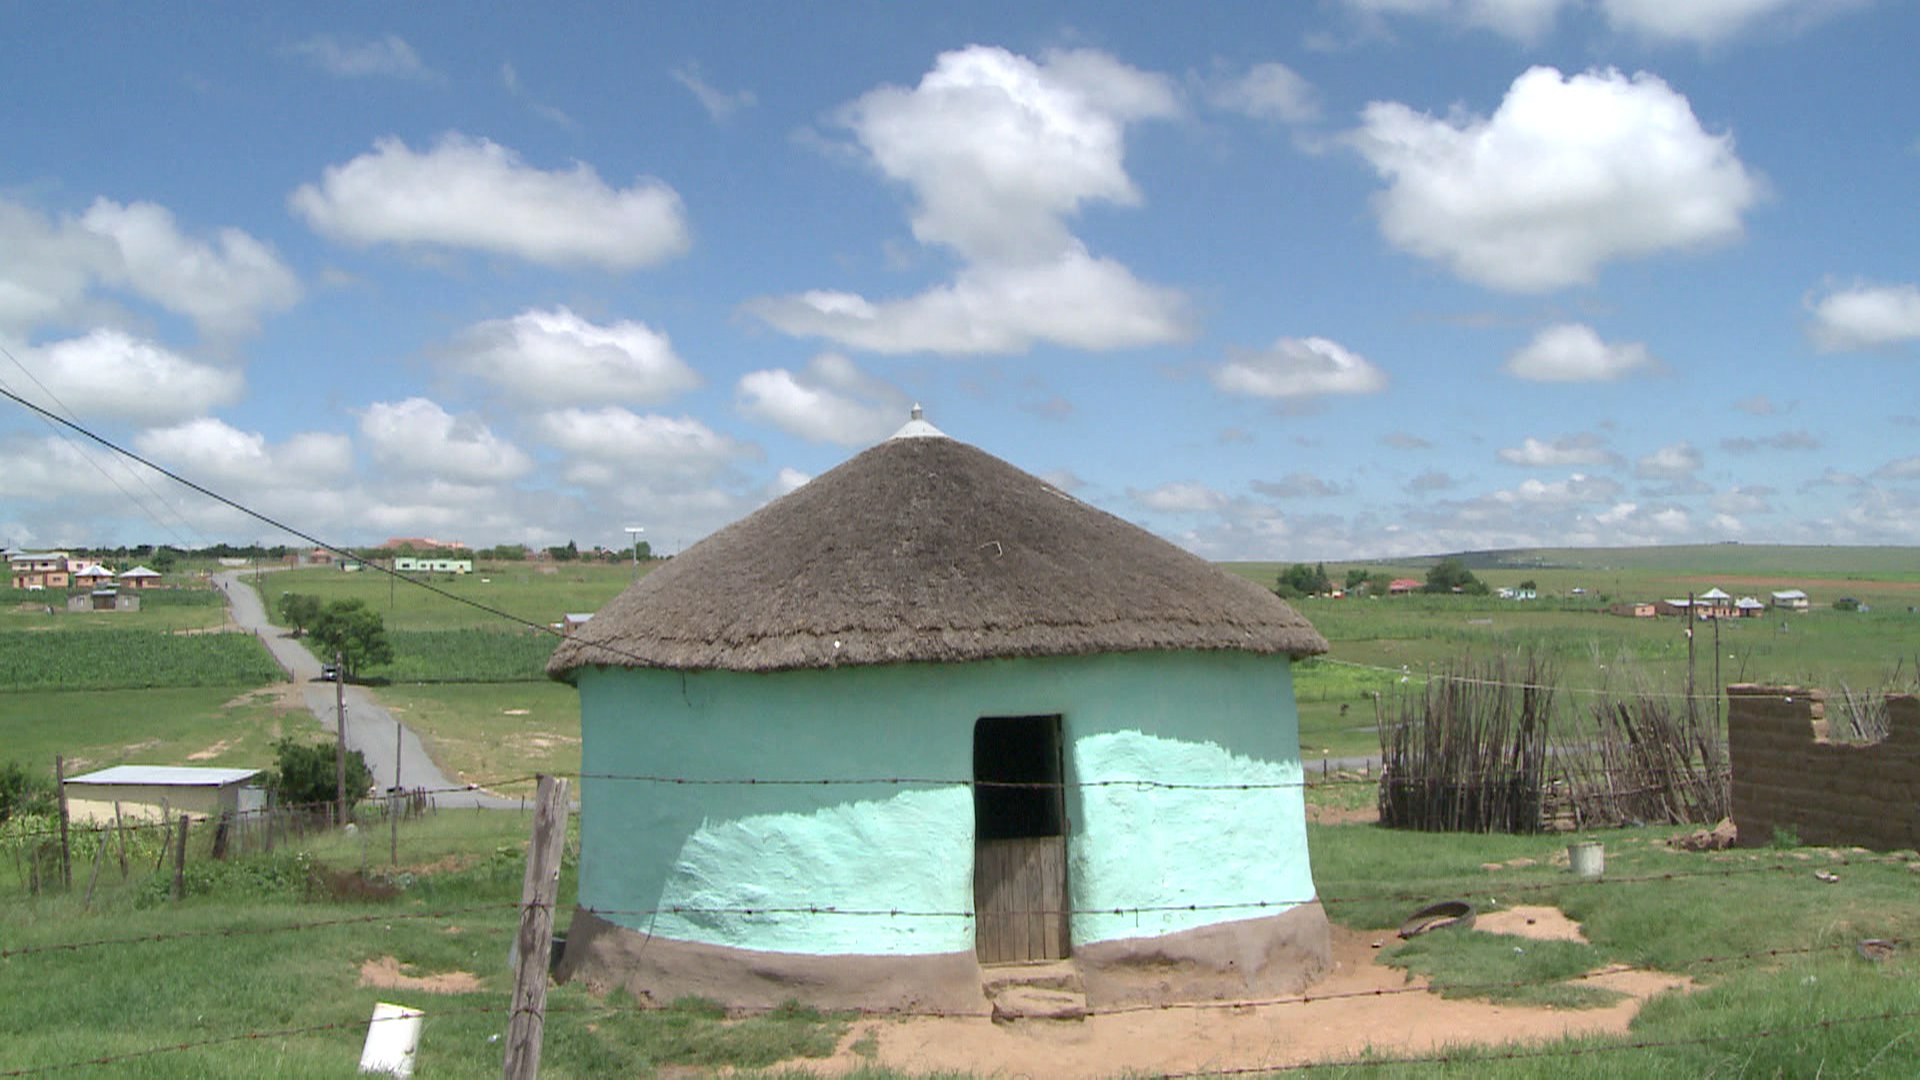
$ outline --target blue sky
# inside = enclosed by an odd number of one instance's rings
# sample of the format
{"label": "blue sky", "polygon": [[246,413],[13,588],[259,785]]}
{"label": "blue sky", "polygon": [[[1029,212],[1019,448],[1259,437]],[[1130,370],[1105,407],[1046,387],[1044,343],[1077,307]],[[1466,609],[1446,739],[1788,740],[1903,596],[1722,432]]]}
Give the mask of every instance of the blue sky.
{"label": "blue sky", "polygon": [[[830,5],[8,5],[1,9],[0,384],[212,489],[338,545],[420,535],[469,543],[622,545],[632,524],[660,551],[675,551],[890,434],[917,401],[940,428],[1211,558],[1334,560],[1513,546],[1698,542],[1911,543],[1920,532],[1920,6],[1888,0],[1323,0],[1319,3]],[[0,403],[0,542],[20,547],[292,540]]]}

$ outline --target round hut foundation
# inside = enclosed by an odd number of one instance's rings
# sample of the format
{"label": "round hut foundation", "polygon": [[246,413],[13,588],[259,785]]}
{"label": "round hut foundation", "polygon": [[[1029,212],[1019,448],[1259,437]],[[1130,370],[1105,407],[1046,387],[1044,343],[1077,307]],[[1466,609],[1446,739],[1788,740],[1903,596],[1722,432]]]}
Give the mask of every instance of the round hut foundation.
{"label": "round hut foundation", "polygon": [[[992,1006],[982,988],[991,973],[1016,965],[981,965],[973,952],[905,956],[815,955],[755,951],[659,938],[617,925],[587,911],[576,911],[556,976],[603,992],[620,986],[642,1003],[661,1006],[691,995],[738,1008],[769,1008],[797,999],[817,1008],[988,1015]],[[1330,934],[1322,907],[1315,901],[1273,916],[1221,923],[1156,937],[1112,940],[1080,946],[1066,962],[1078,970],[1091,1009],[1131,1004],[1223,1001],[1298,993],[1330,967]]]}

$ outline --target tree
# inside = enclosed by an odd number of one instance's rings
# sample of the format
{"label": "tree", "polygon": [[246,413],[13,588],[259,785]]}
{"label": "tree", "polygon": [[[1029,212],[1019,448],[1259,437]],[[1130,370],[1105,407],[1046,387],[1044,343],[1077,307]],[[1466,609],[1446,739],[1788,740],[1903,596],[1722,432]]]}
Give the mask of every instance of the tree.
{"label": "tree", "polygon": [[555,561],[575,561],[580,557],[575,541],[569,540],[565,546],[555,546],[547,548],[548,555]]}
{"label": "tree", "polygon": [[1525,591],[1533,592],[1537,592],[1537,582],[1533,579],[1527,579],[1520,582],[1518,588]]}
{"label": "tree", "polygon": [[1352,592],[1360,589],[1367,585],[1370,576],[1369,571],[1364,568],[1355,567],[1348,570],[1346,574],[1344,586],[1347,591]]}
{"label": "tree", "polygon": [[1485,595],[1489,590],[1459,559],[1450,557],[1441,560],[1430,569],[1422,591],[1429,593],[1452,593],[1457,592],[1474,595]]}
{"label": "tree", "polygon": [[14,816],[52,813],[58,805],[52,781],[32,772],[14,761],[9,761],[4,767],[0,767],[0,823]]}
{"label": "tree", "polygon": [[[302,743],[288,736],[274,743],[277,754],[276,768],[267,775],[266,784],[279,804],[286,806],[308,806],[334,802],[336,795],[337,769],[337,746],[334,742]],[[368,791],[375,780],[360,750],[353,750],[346,754],[346,781],[347,809],[351,809]]]}
{"label": "tree", "polygon": [[645,540],[638,540],[635,545],[634,550],[636,558],[641,561],[647,561],[653,559],[650,543]]}
{"label": "tree", "polygon": [[1288,566],[1278,577],[1274,592],[1284,598],[1293,598],[1329,593],[1332,589],[1332,585],[1325,572],[1324,564],[1311,566],[1296,563]]}
{"label": "tree", "polygon": [[277,606],[280,617],[293,631],[296,637],[300,636],[313,626],[322,612],[322,602],[318,597],[308,594],[282,593]]}
{"label": "tree", "polygon": [[1369,596],[1382,597],[1389,595],[1392,583],[1395,580],[1392,575],[1382,571],[1377,571],[1368,575],[1365,584],[1366,590]]}
{"label": "tree", "polygon": [[342,678],[351,677],[369,666],[391,661],[393,652],[385,633],[383,619],[360,598],[335,600],[323,608],[310,627],[310,635],[323,654],[339,654],[343,668]]}

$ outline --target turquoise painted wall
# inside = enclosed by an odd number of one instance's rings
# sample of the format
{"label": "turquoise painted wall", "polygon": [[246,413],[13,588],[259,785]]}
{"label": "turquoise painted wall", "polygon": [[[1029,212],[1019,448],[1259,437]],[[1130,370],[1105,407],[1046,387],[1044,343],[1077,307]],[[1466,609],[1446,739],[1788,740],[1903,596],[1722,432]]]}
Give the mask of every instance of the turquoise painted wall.
{"label": "turquoise painted wall", "polygon": [[[1074,916],[1075,943],[1145,936],[1278,912],[1249,902],[1303,902],[1315,896],[1306,849],[1296,716],[1288,662],[1283,658],[1195,651],[816,670],[763,675],[618,669],[579,671],[583,735],[581,904],[622,925],[674,939],[768,951],[896,955],[970,951],[973,920],[949,914],[886,916],[800,912],[654,913],[658,908],[838,908],[845,911],[968,912],[972,905],[972,743],[974,722],[981,716],[1061,713],[1069,784],[1140,778],[1207,788],[1069,787],[1070,887],[1075,908],[1093,909],[1250,903],[1244,908]],[[704,785],[617,779],[602,776],[780,780],[912,778],[916,783]],[[1277,784],[1287,787],[1235,791],[1226,784]]]}

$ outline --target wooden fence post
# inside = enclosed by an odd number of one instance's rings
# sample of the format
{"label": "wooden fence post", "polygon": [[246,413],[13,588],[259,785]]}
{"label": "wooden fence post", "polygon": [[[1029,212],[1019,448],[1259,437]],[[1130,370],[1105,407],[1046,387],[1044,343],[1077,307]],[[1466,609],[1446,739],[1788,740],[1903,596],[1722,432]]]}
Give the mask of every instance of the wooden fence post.
{"label": "wooden fence post", "polygon": [[61,841],[61,863],[63,887],[70,892],[72,881],[71,877],[69,827],[69,811],[65,787],[64,760],[62,755],[55,755],[56,773],[56,788],[58,796],[58,810]]}
{"label": "wooden fence post", "polygon": [[105,832],[102,830],[95,833],[97,841],[96,852],[83,900],[83,911],[90,909],[91,901],[97,881],[107,844]]}
{"label": "wooden fence post", "polygon": [[346,822],[347,806],[345,795],[345,757],[346,749],[344,735],[345,712],[344,695],[345,676],[342,652],[336,651],[335,659],[336,707],[336,802],[334,823],[337,828]]}
{"label": "wooden fence post", "polygon": [[184,867],[189,826],[189,815],[183,812],[179,819],[177,842],[175,852],[174,879],[172,889],[172,900],[178,903],[184,896]]}
{"label": "wooden fence post", "polygon": [[119,800],[114,801],[114,824],[118,842],[119,865],[122,872],[123,882],[127,880],[129,873],[126,843],[126,831]]}
{"label": "wooden fence post", "polygon": [[566,780],[540,774],[523,887],[520,926],[516,940],[517,962],[504,1064],[504,1080],[534,1080],[538,1074],[544,1026],[544,1009],[549,973],[552,935],[561,853],[564,846],[568,808]]}

